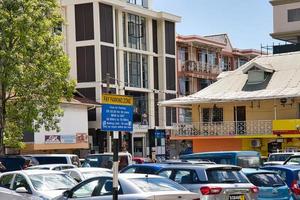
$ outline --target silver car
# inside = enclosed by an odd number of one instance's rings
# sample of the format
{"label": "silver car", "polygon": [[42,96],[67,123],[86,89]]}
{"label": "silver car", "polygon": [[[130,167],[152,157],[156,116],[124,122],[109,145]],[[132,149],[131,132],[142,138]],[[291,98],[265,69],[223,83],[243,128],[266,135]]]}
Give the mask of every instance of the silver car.
{"label": "silver car", "polygon": [[27,200],[27,198],[26,198],[20,194],[14,191],[4,188],[1,188],[0,186],[0,199],[3,200]]}
{"label": "silver car", "polygon": [[112,174],[112,170],[105,168],[97,168],[92,167],[88,168],[76,168],[63,170],[61,171],[67,174],[73,178],[78,182],[80,182],[86,179],[94,177],[103,175],[107,175]]}
{"label": "silver car", "polygon": [[158,175],[169,178],[180,184],[189,190],[193,192],[198,192],[201,200],[252,200],[257,198],[258,188],[249,182],[246,176],[241,172],[241,168],[237,166],[225,165],[220,165],[216,164],[214,165],[179,165],[175,166],[171,165],[163,168],[158,172]]}
{"label": "silver car", "polygon": [[[170,180],[163,177],[153,175],[137,174],[127,174],[119,174],[118,181],[119,179],[119,198],[117,199],[124,200],[174,200],[178,199],[183,200],[199,200],[199,195],[188,191],[188,190],[176,183]],[[107,176],[100,176],[88,179],[82,182],[70,190],[64,192],[62,197],[58,198],[60,200],[112,200],[112,174]]]}
{"label": "silver car", "polygon": [[45,200],[52,199],[62,194],[66,190],[71,188],[77,184],[76,181],[64,173],[62,172],[50,170],[24,170],[22,171],[18,171],[8,172],[1,174],[0,179],[0,186],[9,189],[16,191],[18,193],[22,193],[22,195],[28,199],[40,199]]}

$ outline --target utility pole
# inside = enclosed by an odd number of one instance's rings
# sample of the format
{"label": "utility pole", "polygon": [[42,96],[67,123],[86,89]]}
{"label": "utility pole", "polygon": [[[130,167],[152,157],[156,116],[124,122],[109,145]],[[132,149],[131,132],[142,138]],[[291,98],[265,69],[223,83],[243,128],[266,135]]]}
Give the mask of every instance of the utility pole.
{"label": "utility pole", "polygon": [[[118,200],[118,186],[119,188],[118,179],[118,170],[119,158],[118,154],[119,150],[119,132],[117,131],[113,131],[113,200]],[[110,91],[110,75],[108,72],[106,75],[107,92],[109,95]],[[108,135],[110,135],[109,133],[108,131]]]}

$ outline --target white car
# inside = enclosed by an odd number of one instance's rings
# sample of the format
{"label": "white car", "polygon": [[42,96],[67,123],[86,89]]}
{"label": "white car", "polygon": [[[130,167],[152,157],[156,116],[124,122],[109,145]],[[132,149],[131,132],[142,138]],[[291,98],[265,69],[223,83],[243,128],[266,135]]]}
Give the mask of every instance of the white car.
{"label": "white car", "polygon": [[81,166],[79,158],[76,154],[31,154],[27,155],[23,155],[26,157],[33,158],[38,161],[38,162],[40,165],[45,164],[71,164],[75,165],[79,167]]}
{"label": "white car", "polygon": [[43,165],[38,165],[32,166],[27,168],[27,170],[54,170],[58,171],[68,169],[77,168],[77,166],[70,164],[45,164]]}
{"label": "white car", "polygon": [[300,155],[300,153],[298,152],[279,152],[277,153],[271,153],[268,158],[267,162],[264,162],[263,164],[264,166],[277,165],[283,165],[286,160],[291,156],[296,155]]}
{"label": "white car", "polygon": [[76,181],[64,173],[62,172],[51,170],[24,170],[20,171],[7,172],[0,175],[0,186],[9,189],[13,190],[18,193],[22,193],[22,196],[28,199],[34,199],[49,200],[61,195],[64,191],[69,189],[73,187],[77,184]]}
{"label": "white car", "polygon": [[94,177],[103,175],[107,175],[112,174],[112,170],[105,168],[96,168],[93,167],[89,168],[76,168],[63,170],[61,171],[67,174],[73,178],[78,182],[80,182],[86,179]]}
{"label": "white car", "polygon": [[[190,192],[182,186],[173,181],[163,177],[153,175],[139,174],[119,174],[118,181],[119,179],[119,192],[118,199],[121,200],[177,200],[199,200],[199,195],[195,193]],[[62,196],[57,199],[60,200],[68,200],[66,199],[75,200],[112,200],[112,174],[107,176],[100,176],[88,179],[80,183],[76,186],[70,190],[65,191]]]}
{"label": "white car", "polygon": [[1,199],[6,200],[27,200],[27,198],[26,198],[20,194],[14,191],[4,188],[0,187],[0,199],[3,200]]}

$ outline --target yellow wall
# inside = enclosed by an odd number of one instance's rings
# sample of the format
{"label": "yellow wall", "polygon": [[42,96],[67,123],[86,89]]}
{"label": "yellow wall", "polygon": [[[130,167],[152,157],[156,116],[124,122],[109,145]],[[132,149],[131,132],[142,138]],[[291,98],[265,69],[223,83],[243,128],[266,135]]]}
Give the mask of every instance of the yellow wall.
{"label": "yellow wall", "polygon": [[[299,112],[299,107],[300,99],[294,99],[292,104],[291,103],[292,101],[289,99],[285,106],[281,105],[280,101],[278,100],[247,101],[230,103],[216,103],[216,106],[223,108],[223,116],[224,121],[234,121],[234,106],[246,106],[246,121],[259,120],[275,120],[275,109],[277,112],[277,119],[293,119],[298,118]],[[199,118],[200,117],[199,108],[213,108],[214,103],[210,104],[193,105],[192,115],[193,119],[193,122],[201,122]]]}

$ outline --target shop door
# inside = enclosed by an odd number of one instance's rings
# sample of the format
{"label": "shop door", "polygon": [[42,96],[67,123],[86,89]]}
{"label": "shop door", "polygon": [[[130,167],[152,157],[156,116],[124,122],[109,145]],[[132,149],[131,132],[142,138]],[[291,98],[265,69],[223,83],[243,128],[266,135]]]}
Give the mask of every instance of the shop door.
{"label": "shop door", "polygon": [[143,148],[144,150],[143,145],[143,137],[137,137],[135,138],[134,139],[134,157],[143,157],[144,155]]}
{"label": "shop door", "polygon": [[246,134],[246,107],[244,106],[238,106],[234,108],[235,128],[236,134]]}

